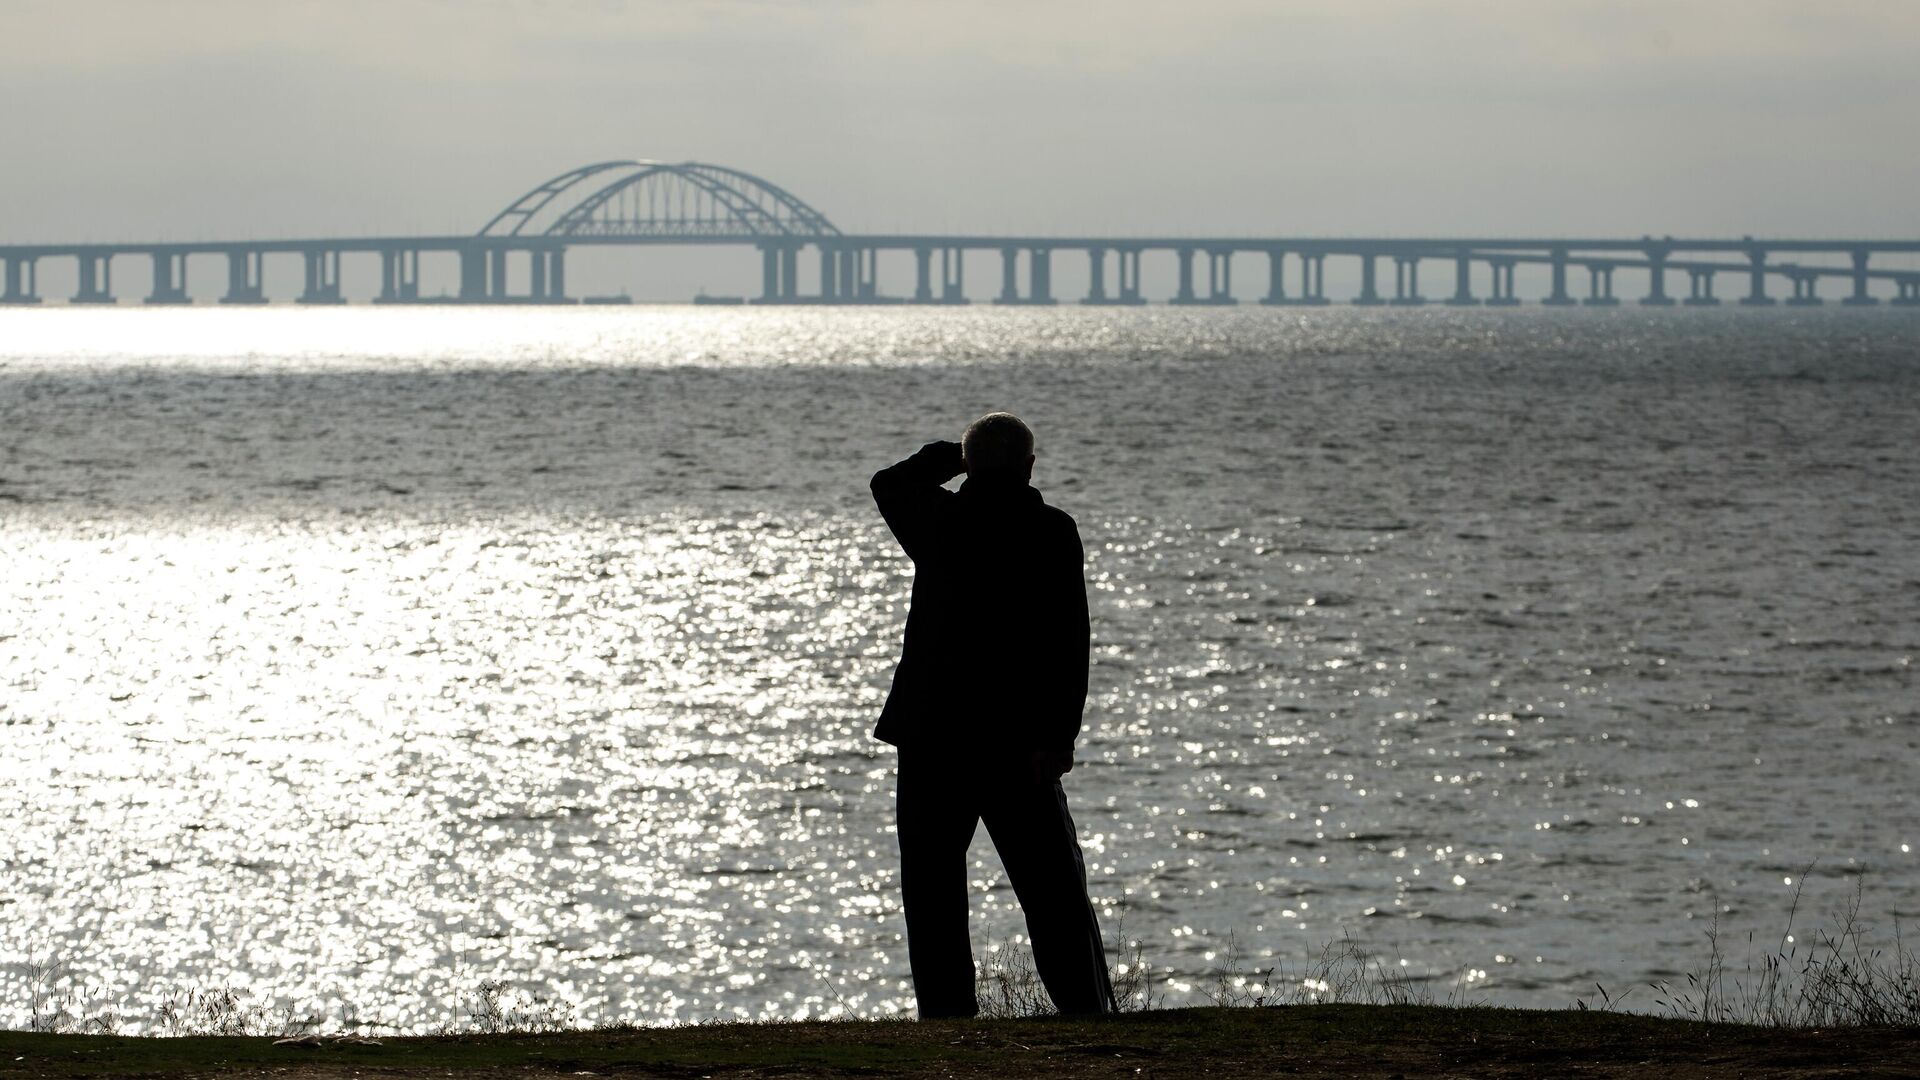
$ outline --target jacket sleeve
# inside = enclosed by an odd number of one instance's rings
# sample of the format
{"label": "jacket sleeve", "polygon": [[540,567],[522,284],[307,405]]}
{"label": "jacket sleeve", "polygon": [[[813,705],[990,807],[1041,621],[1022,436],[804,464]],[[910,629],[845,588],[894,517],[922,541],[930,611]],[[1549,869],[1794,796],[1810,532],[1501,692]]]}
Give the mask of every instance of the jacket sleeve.
{"label": "jacket sleeve", "polygon": [[953,496],[941,486],[965,470],[960,444],[952,442],[931,442],[908,458],[876,473],[870,485],[877,505],[892,532],[910,558],[917,563],[928,549],[936,513],[943,500]]}
{"label": "jacket sleeve", "polygon": [[1058,650],[1048,666],[1058,673],[1054,699],[1046,715],[1054,719],[1049,725],[1047,749],[1071,753],[1081,729],[1089,684],[1091,638],[1089,608],[1085,582],[1085,549],[1073,521],[1067,518],[1057,551],[1053,581],[1056,591],[1051,605],[1056,617],[1055,639]]}

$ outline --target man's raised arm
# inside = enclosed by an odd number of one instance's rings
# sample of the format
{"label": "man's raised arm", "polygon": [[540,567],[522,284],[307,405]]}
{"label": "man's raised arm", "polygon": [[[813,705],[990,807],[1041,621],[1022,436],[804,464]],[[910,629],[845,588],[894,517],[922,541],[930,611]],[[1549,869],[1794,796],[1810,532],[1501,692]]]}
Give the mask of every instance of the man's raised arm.
{"label": "man's raised arm", "polygon": [[932,516],[941,499],[951,495],[941,486],[966,470],[961,448],[958,442],[936,441],[927,444],[910,457],[876,473],[870,484],[876,503],[889,527],[910,558],[917,560],[925,549]]}

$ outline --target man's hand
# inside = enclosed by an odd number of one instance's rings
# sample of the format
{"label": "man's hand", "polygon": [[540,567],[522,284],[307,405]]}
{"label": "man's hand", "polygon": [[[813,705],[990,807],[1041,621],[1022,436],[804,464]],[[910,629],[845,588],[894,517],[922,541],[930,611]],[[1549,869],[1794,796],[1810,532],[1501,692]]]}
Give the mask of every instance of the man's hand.
{"label": "man's hand", "polygon": [[940,471],[949,479],[966,471],[961,443],[948,441],[934,441],[924,445],[919,453],[929,455],[940,467]]}
{"label": "man's hand", "polygon": [[1071,770],[1073,762],[1071,751],[1035,750],[1029,752],[1024,763],[1024,778],[1036,786],[1050,785],[1059,781],[1062,776]]}

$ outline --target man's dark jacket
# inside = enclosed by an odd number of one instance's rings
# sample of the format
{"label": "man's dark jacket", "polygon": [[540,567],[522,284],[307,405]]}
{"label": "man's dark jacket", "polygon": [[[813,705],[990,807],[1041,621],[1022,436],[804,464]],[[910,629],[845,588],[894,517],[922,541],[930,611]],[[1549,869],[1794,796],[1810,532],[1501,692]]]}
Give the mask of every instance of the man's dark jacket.
{"label": "man's dark jacket", "polygon": [[1083,573],[1084,552],[1073,518],[1047,503],[1025,480],[970,477],[956,493],[941,486],[965,470],[958,443],[937,442],[872,477],[872,491],[885,520],[916,567],[903,651],[875,736],[897,746],[970,753],[1039,750],[1070,753],[1081,726],[1088,683],[1090,629]]}

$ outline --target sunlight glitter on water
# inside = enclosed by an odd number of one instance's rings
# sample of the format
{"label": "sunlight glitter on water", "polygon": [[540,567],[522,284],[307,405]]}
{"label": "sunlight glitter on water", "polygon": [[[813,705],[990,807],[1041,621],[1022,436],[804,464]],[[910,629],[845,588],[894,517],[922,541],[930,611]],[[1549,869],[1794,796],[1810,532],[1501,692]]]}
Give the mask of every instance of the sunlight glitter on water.
{"label": "sunlight glitter on water", "polygon": [[[428,529],[333,522],[322,532],[272,523],[49,537],[9,528],[5,594],[44,604],[17,613],[41,632],[5,641],[9,689],[5,814],[35,846],[16,850],[16,888],[80,905],[51,904],[9,921],[8,949],[42,954],[77,933],[135,984],[243,985],[257,972],[283,973],[274,990],[301,1000],[387,1001],[395,1023],[415,1024],[458,996],[456,986],[410,1007],[392,999],[395,978],[523,974],[532,965],[596,1014],[668,1019],[661,979],[686,1015],[763,1015],[735,992],[787,967],[807,968],[806,934],[824,934],[842,955],[866,952],[885,914],[883,835],[851,840],[846,803],[887,798],[876,746],[834,681],[876,682],[887,656],[874,631],[884,617],[839,609],[898,600],[822,536],[692,520],[634,527],[529,521]],[[898,988],[875,984],[873,960],[833,975],[849,1006],[898,1006]],[[822,985],[770,1014],[825,1009]]]}
{"label": "sunlight glitter on water", "polygon": [[[176,987],[249,986],[264,999],[418,1030],[445,1019],[488,977],[567,1001],[585,1021],[894,1013],[909,1003],[890,831],[891,752],[867,738],[895,653],[909,579],[865,492],[866,475],[975,412],[1016,402],[1041,431],[1040,487],[1081,521],[1096,629],[1089,725],[1069,788],[1099,906],[1174,984],[1207,987],[1234,932],[1249,962],[1303,964],[1351,931],[1396,967],[1506,1003],[1564,1005],[1569,994],[1655,976],[1698,948],[1698,920],[1731,909],[1766,924],[1813,853],[1832,877],[1871,864],[1896,916],[1911,912],[1912,646],[1920,611],[1907,582],[1920,497],[1905,423],[1920,405],[1911,323],[1757,314],[1182,311],[0,311],[0,721],[11,751],[0,763],[0,1022],[16,1022],[34,962],[54,958],[138,1015]],[[983,840],[972,855],[981,955],[1021,929],[1005,878]]]}

